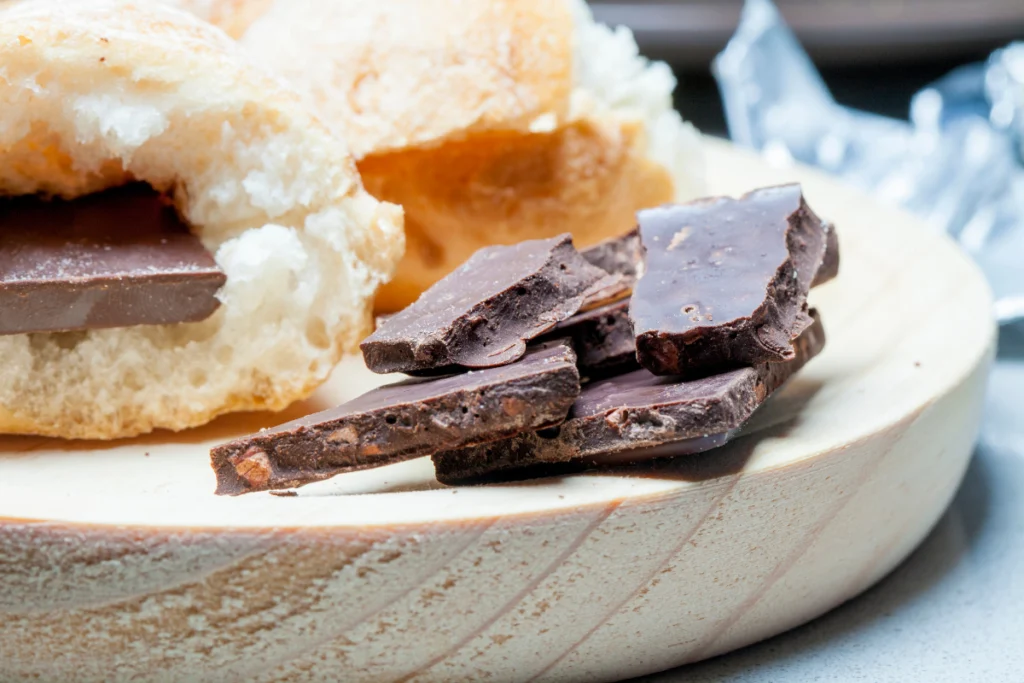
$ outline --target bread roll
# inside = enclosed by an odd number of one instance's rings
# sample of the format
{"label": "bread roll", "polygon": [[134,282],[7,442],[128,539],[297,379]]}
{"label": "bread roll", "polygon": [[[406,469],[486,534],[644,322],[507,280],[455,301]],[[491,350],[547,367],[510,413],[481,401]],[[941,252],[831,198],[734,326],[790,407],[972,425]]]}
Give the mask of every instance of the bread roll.
{"label": "bread roll", "polygon": [[228,275],[216,314],[200,323],[0,337],[0,432],[106,439],[143,433],[157,428],[184,429],[230,411],[281,408],[307,395],[324,380],[345,349],[354,349],[369,328],[371,301],[377,287],[391,275],[403,249],[401,210],[366,194],[344,143],[312,115],[296,94],[252,64],[224,33],[184,12],[153,3],[116,0],[29,0],[0,8],[0,194],[9,196],[41,194],[72,198],[131,181],[143,181],[172,194],[178,211]]}
{"label": "bread roll", "polygon": [[233,30],[253,58],[281,74],[311,100],[326,122],[346,137],[356,157],[367,188],[374,196],[405,206],[409,247],[396,277],[378,296],[379,311],[399,309],[485,244],[513,242],[571,231],[582,246],[630,229],[636,209],[703,194],[703,167],[698,135],[672,108],[673,75],[667,65],[642,58],[629,31],[596,24],[584,0],[259,0],[224,2],[173,0],[196,9]]}

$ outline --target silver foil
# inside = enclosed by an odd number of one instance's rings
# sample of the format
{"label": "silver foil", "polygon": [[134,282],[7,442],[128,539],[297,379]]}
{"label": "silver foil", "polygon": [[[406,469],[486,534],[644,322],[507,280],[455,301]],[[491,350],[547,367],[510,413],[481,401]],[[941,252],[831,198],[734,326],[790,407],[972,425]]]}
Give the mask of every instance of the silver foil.
{"label": "silver foil", "polygon": [[900,205],[925,219],[934,229],[949,232],[976,260],[988,276],[997,300],[996,312],[1001,322],[1024,321],[1024,60],[1024,44],[1013,44],[997,52],[985,63],[960,67],[914,96],[907,121],[887,118],[839,106],[807,55],[770,0],[747,0],[738,30],[714,64],[714,71],[723,99],[731,138],[738,144],[759,150],[772,164],[783,165],[799,162],[821,168],[867,191],[883,201]]}

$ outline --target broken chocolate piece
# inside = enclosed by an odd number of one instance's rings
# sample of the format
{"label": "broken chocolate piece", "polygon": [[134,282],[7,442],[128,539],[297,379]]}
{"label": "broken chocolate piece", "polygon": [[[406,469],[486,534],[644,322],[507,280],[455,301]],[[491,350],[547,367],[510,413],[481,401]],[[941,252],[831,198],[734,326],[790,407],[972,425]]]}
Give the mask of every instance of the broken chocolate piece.
{"label": "broken chocolate piece", "polygon": [[606,272],[586,262],[573,247],[570,234],[549,239],[527,241],[511,246],[494,246],[479,250],[467,262],[433,286],[409,307],[385,320],[377,330],[360,345],[367,367],[379,373],[427,371],[458,366],[469,368],[493,367],[512,362],[524,354],[527,341],[536,338],[579,310],[585,298],[600,288],[609,276]]}
{"label": "broken chocolate piece", "polygon": [[840,252],[837,232],[834,225],[830,223],[825,223],[823,227],[826,232],[826,244],[825,255],[812,283],[812,288],[826,283],[832,280],[838,276],[840,265]]}
{"label": "broken chocolate piece", "polygon": [[561,422],[579,393],[579,375],[575,365],[575,355],[566,341],[559,341],[531,348],[523,358],[513,364],[436,379],[406,381],[376,389],[345,404],[214,448],[210,453],[218,481],[217,494],[235,495],[254,491],[291,488],[326,479],[345,472],[376,467],[433,453],[507,437]]}
{"label": "broken chocolate piece", "polygon": [[590,263],[608,272],[611,276],[604,287],[591,292],[582,305],[581,310],[586,311],[612,303],[630,295],[636,282],[639,270],[642,269],[642,259],[643,255],[638,230],[635,229],[625,235],[605,241],[581,251],[581,255]]}
{"label": "broken chocolate piece", "polygon": [[657,376],[643,369],[585,386],[564,424],[550,429],[524,433],[513,438],[468,448],[438,453],[433,456],[437,477],[442,483],[461,483],[473,480],[490,480],[517,477],[524,471],[536,475],[544,465],[557,465],[556,472],[606,465],[621,465],[705,450],[724,444],[764,401],[823,348],[825,340],[823,327],[815,316],[813,324],[795,341],[796,356],[787,362],[762,364],[689,381]]}
{"label": "broken chocolate piece", "polygon": [[571,460],[559,461],[540,460],[536,456],[536,442],[530,439],[514,439],[489,445],[494,448],[482,446],[433,455],[436,477],[444,485],[453,486],[508,482],[571,475],[594,469],[633,465],[658,460],[698,454],[724,446],[739,435],[740,428],[723,433],[688,439],[660,446],[592,456],[580,456]]}
{"label": "broken chocolate piece", "polygon": [[[596,308],[583,310],[555,326],[550,337],[568,337],[572,339],[578,358],[578,367],[591,378],[628,371],[639,367],[636,358],[635,340],[629,318],[629,299],[622,299]],[[839,248],[834,227],[827,225],[827,252],[811,286],[816,287],[829,281],[837,276],[839,263]]]}
{"label": "broken chocolate piece", "polygon": [[643,260],[643,253],[638,228],[624,235],[607,240],[580,251],[581,255],[590,263],[612,274],[620,274],[632,283],[639,277],[639,270],[642,266]]}
{"label": "broken chocolate piece", "polygon": [[592,310],[581,312],[558,324],[551,332],[552,336],[571,338],[578,357],[578,368],[591,377],[630,370],[639,367],[636,360],[635,341],[629,318],[629,299],[624,299]]}
{"label": "broken chocolate piece", "polygon": [[196,322],[207,318],[220,306],[215,294],[227,280],[212,256],[156,191],[140,183],[72,200],[44,200],[33,196],[0,200],[0,335]]}
{"label": "broken chocolate piece", "polygon": [[826,254],[827,235],[820,220],[805,203],[799,184],[756,190],[739,199],[713,198],[639,212],[641,238],[646,251],[646,271],[634,289],[630,310],[640,365],[656,374],[695,377],[747,365],[790,360],[795,356],[791,341],[810,324],[805,299]]}

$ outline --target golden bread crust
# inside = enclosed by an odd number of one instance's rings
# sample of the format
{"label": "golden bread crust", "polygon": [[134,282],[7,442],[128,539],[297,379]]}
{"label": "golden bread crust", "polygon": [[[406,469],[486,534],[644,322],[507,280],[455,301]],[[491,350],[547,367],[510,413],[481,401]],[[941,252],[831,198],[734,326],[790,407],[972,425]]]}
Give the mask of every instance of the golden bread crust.
{"label": "golden bread crust", "polygon": [[567,115],[572,84],[572,16],[566,3],[547,0],[390,0],[381,3],[362,0],[290,0],[274,2],[240,39],[255,59],[279,73],[311,99],[327,122],[344,135],[356,159],[372,153],[438,145],[446,141],[493,131],[527,131],[538,126],[553,126]]}

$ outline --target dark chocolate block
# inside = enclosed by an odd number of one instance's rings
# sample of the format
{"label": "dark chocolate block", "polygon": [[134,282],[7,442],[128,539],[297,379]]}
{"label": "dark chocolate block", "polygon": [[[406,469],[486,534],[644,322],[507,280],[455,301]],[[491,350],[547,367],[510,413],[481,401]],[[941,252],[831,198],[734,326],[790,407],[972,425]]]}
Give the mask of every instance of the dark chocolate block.
{"label": "dark chocolate block", "polygon": [[631,282],[637,279],[643,260],[643,253],[638,228],[619,237],[607,240],[580,251],[581,255],[590,263],[609,273],[622,275]]}
{"label": "dark chocolate block", "polygon": [[509,365],[435,379],[406,381],[378,388],[343,405],[213,448],[210,458],[218,480],[217,494],[233,495],[262,490],[290,488],[326,479],[345,472],[372,468],[433,453],[502,438],[561,422],[579,393],[579,375],[575,365],[575,355],[566,341],[532,347],[522,359]]}
{"label": "dark chocolate block", "polygon": [[634,289],[631,310],[639,364],[658,375],[700,376],[742,366],[791,360],[795,353],[791,342],[810,324],[806,301],[811,284],[824,262],[828,237],[821,220],[807,207],[798,184],[756,190],[739,199],[713,198],[639,212],[641,238],[646,251],[646,270]]}
{"label": "dark chocolate block", "polygon": [[377,373],[430,371],[450,367],[478,368],[500,366],[523,356],[527,341],[536,338],[576,312],[590,292],[604,287],[609,274],[587,263],[574,248],[569,234],[550,239],[526,241],[515,245],[487,247],[476,252],[467,262],[433,286],[409,307],[387,319],[361,346],[367,366]]}
{"label": "dark chocolate block", "polygon": [[837,232],[834,225],[830,223],[825,223],[823,227],[826,232],[826,248],[824,257],[812,283],[812,288],[826,283],[832,280],[838,276],[840,265],[840,251]]}
{"label": "dark chocolate block", "polygon": [[627,464],[706,450],[723,445],[765,400],[823,348],[826,339],[819,319],[815,318],[813,324],[792,344],[797,351],[791,361],[768,363],[693,380],[656,376],[644,369],[585,386],[564,424],[550,429],[524,433],[512,438],[474,447],[437,453],[433,457],[438,479],[445,484],[519,477],[523,472],[534,475],[545,471],[543,466],[556,465],[556,472],[606,465]]}
{"label": "dark chocolate block", "polygon": [[629,318],[629,299],[623,299],[613,303],[579,313],[558,324],[550,334],[554,337],[567,337],[571,339],[577,354],[579,369],[590,376],[599,376],[611,373],[628,371],[639,367],[636,360],[635,342]]}
{"label": "dark chocolate block", "polygon": [[607,240],[581,251],[581,255],[590,263],[611,274],[604,287],[593,290],[583,303],[580,311],[588,311],[628,297],[632,292],[642,265],[643,255],[638,230],[634,230],[619,237]]}
{"label": "dark chocolate block", "polygon": [[[554,337],[568,337],[572,339],[578,358],[578,368],[592,378],[614,373],[625,372],[639,367],[636,357],[635,340],[629,318],[629,299],[622,299],[596,308],[584,310],[555,326],[550,335]],[[814,288],[837,277],[839,264],[839,249],[835,229],[827,224],[827,250],[821,266],[812,284]],[[589,258],[587,252],[582,252],[584,256]]]}
{"label": "dark chocolate block", "polygon": [[162,197],[146,185],[136,184],[68,201],[23,197],[0,200],[0,335],[196,322],[208,317],[220,306],[216,294],[227,279],[197,237],[193,236]]}

